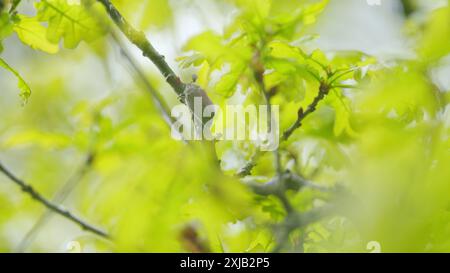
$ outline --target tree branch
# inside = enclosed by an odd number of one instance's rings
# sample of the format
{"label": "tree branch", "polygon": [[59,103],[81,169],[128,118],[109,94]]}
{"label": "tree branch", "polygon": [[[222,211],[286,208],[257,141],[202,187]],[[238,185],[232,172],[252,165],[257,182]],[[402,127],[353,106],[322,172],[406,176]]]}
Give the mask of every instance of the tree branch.
{"label": "tree branch", "polygon": [[112,19],[122,32],[128,39],[132,43],[140,49],[145,57],[149,58],[156,66],[169,84],[178,95],[183,95],[185,88],[185,84],[181,80],[170,67],[165,60],[164,56],[158,53],[142,31],[135,30],[109,0],[96,0],[101,3],[102,3],[111,19]]}
{"label": "tree branch", "polygon": [[[255,52],[252,59],[251,66],[253,70],[254,77],[259,87],[263,97],[265,103],[268,109],[267,126],[268,132],[272,132],[272,120],[273,122],[271,101],[272,95],[267,90],[264,81],[264,74],[265,70],[264,65],[261,60],[261,49],[257,48]],[[285,194],[285,180],[284,182],[279,148],[278,147],[273,151],[274,161],[274,165],[277,179],[273,182],[277,190],[272,194],[276,195],[283,205],[287,213],[290,214],[293,210],[293,208]],[[250,172],[254,165],[249,165],[246,171]]]}
{"label": "tree branch", "polygon": [[69,211],[53,203],[45,198],[30,185],[18,178],[10,171],[0,162],[0,172],[6,176],[13,182],[19,186],[24,192],[29,194],[32,198],[39,202],[49,209],[56,213],[73,222],[79,225],[83,229],[94,233],[102,237],[108,238],[109,236],[107,233],[96,227],[86,222],[74,215]]}
{"label": "tree branch", "polygon": [[322,82],[320,85],[318,94],[314,99],[312,103],[308,106],[306,111],[303,111],[303,108],[300,108],[298,112],[298,116],[296,121],[284,132],[281,140],[284,141],[288,140],[295,130],[301,127],[303,120],[308,116],[315,111],[320,101],[322,101],[329,92],[330,88],[326,83]]}

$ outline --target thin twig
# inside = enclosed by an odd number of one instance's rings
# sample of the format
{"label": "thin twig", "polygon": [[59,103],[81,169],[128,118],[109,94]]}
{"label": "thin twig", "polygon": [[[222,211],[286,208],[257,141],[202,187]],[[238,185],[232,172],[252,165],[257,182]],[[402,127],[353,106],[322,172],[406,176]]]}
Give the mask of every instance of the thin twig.
{"label": "thin twig", "polygon": [[21,1],[22,0],[14,0],[12,3],[12,4],[9,11],[10,14],[14,13],[16,10]]}
{"label": "thin twig", "polygon": [[31,196],[31,197],[45,206],[49,209],[67,219],[79,225],[83,230],[89,231],[102,237],[108,238],[110,236],[106,232],[86,222],[78,217],[74,215],[68,210],[55,204],[44,197],[31,186],[22,180],[18,178],[10,171],[0,162],[0,172],[7,176],[10,180],[18,185],[23,191]]}

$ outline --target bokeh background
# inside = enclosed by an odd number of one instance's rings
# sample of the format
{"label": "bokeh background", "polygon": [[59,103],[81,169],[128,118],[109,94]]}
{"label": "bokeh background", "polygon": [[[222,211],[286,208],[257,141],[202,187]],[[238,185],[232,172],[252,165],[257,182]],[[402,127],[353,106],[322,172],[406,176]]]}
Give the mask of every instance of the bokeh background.
{"label": "bokeh background", "polygon": [[[27,47],[14,34],[3,41],[2,57],[21,74],[31,87],[33,93],[26,104],[18,95],[16,79],[5,70],[0,70],[0,161],[49,198],[63,190],[64,206],[113,234],[113,241],[103,239],[86,232],[60,216],[53,215],[41,224],[31,238],[24,239],[45,211],[44,207],[30,198],[4,176],[0,175],[0,252],[69,252],[74,241],[79,242],[84,252],[99,251],[164,252],[197,250],[184,237],[195,236],[194,241],[202,241],[206,251],[270,251],[273,241],[271,227],[266,218],[273,217],[275,223],[281,213],[272,200],[257,200],[235,177],[219,175],[209,155],[201,150],[187,148],[183,143],[171,139],[169,130],[142,84],[114,41],[107,36],[88,44],[83,42],[74,50],[61,48],[57,54],[49,54]],[[308,43],[307,48],[319,48],[325,52],[357,50],[373,56],[381,66],[391,68],[357,91],[344,93],[352,102],[353,115],[361,116],[352,120],[357,135],[353,140],[315,136],[308,124],[289,150],[299,156],[298,167],[309,177],[322,184],[344,183],[363,203],[346,209],[351,218],[338,217],[314,224],[301,232],[306,244],[291,251],[366,251],[368,241],[378,241],[383,251],[450,251],[450,175],[448,165],[450,161],[449,131],[450,125],[449,91],[450,87],[450,31],[448,0],[414,1],[414,9],[406,13],[402,1],[382,0],[380,5],[370,5],[364,0],[331,0],[323,12],[306,31],[316,37]],[[221,34],[240,12],[240,7],[231,1],[197,0],[119,0],[113,1],[133,25],[143,30],[172,67],[187,82],[198,69],[194,67],[181,68],[177,58],[186,55],[185,45],[193,37],[209,30]],[[133,46],[119,35],[122,42],[168,105],[177,105],[177,97],[148,60]],[[219,145],[218,150],[223,170],[231,173],[243,166],[250,156],[243,147],[233,144]],[[297,207],[304,209],[321,204],[314,194],[308,191],[290,196]],[[271,158],[263,158],[255,171],[255,177],[270,177],[273,170]],[[427,25],[435,11],[446,7],[447,14],[436,22],[438,30],[427,31]],[[435,58],[422,53],[426,43],[444,50]],[[23,14],[34,15],[33,1],[23,1],[18,9]],[[82,176],[78,176],[86,158],[94,152],[95,159]],[[217,195],[203,190],[205,181],[218,185]],[[323,117],[324,112],[311,119],[311,125]],[[436,91],[441,99],[439,104],[435,101]]]}

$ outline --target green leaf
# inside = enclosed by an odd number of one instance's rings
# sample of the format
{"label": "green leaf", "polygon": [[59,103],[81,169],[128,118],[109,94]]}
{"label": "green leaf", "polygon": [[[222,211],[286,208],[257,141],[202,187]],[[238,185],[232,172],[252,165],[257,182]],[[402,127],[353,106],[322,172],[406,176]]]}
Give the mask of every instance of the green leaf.
{"label": "green leaf", "polygon": [[208,86],[208,81],[210,70],[210,66],[208,62],[204,60],[198,72],[198,78],[197,82],[202,88],[206,90]]}
{"label": "green leaf", "polygon": [[269,15],[270,10],[272,2],[271,0],[234,0],[235,4],[239,6],[243,11],[252,15],[253,16],[260,17],[258,18],[263,19]]}
{"label": "green leaf", "polygon": [[147,0],[143,9],[143,17],[141,21],[141,27],[146,28],[150,26],[162,27],[166,25],[172,21],[172,11],[168,0]]}
{"label": "green leaf", "polygon": [[64,148],[71,147],[73,144],[71,136],[66,135],[61,133],[51,132],[46,132],[30,129],[14,133],[6,138],[3,143],[3,147],[11,148],[24,146],[31,143],[35,146],[42,147],[47,149]]}
{"label": "green leaf", "polygon": [[16,70],[15,70],[11,67],[1,58],[0,59],[0,66],[14,74],[18,80],[18,87],[20,90],[20,96],[24,102],[28,102],[27,101],[31,94],[31,90],[27,83],[24,80]]}
{"label": "green leaf", "polygon": [[49,53],[54,53],[58,52],[59,48],[57,44],[52,43],[47,40],[46,35],[46,29],[34,18],[30,18],[19,14],[19,19],[14,25],[14,30],[22,42],[30,46],[31,48],[40,50]]}
{"label": "green leaf", "polygon": [[327,57],[324,52],[319,49],[317,49],[312,52],[310,57],[316,64],[320,64],[320,66],[327,66],[329,63],[329,61]]}
{"label": "green leaf", "polygon": [[[234,94],[235,88],[241,78],[242,74],[245,72],[252,55],[251,49],[244,41],[237,39],[228,42],[222,41],[222,37],[211,31],[207,31],[194,37],[187,42],[183,49],[186,51],[194,51],[195,53],[191,57],[179,59],[181,67],[187,67],[191,65],[200,65],[203,61],[207,61],[210,67],[208,68],[213,88],[215,92],[225,97],[229,97]],[[215,72],[219,72],[221,78],[213,77]]]}
{"label": "green leaf", "polygon": [[305,57],[306,55],[300,48],[292,46],[285,42],[279,41],[272,41],[268,46],[270,49],[271,56],[278,58],[285,58],[294,60],[299,62],[303,62],[305,61]]}
{"label": "green leaf", "polygon": [[425,30],[422,41],[420,41],[418,50],[421,56],[431,61],[434,61],[443,57],[450,53],[450,43],[449,39],[450,35],[450,8],[449,6],[435,10],[432,14],[430,18],[425,27]]}
{"label": "green leaf", "polygon": [[112,2],[115,6],[130,23],[140,29],[145,30],[151,27],[162,28],[170,25],[173,21],[173,14],[171,5],[169,0],[112,0]]}
{"label": "green leaf", "polygon": [[36,4],[38,20],[42,22],[48,22],[47,37],[48,40],[53,43],[57,43],[63,39],[65,48],[76,48],[81,41],[91,42],[103,34],[104,30],[101,25],[80,3],[74,2],[69,2],[65,0],[43,0]]}
{"label": "green leaf", "polygon": [[[348,107],[345,103],[344,99],[339,97],[332,101],[332,105],[335,111],[335,121],[334,125],[333,130],[334,135],[337,137],[341,136],[343,133],[347,133],[347,134],[352,137],[357,135],[356,134],[352,128],[350,122],[350,113]],[[337,93],[336,96],[338,96]]]}
{"label": "green leaf", "polygon": [[[195,36],[189,40],[183,48],[184,51],[194,51],[200,53],[211,61],[216,59],[220,56],[227,53],[227,52],[221,40],[221,37],[215,33],[211,31],[207,31]],[[195,54],[196,58],[197,59],[199,58],[199,54]]]}
{"label": "green leaf", "polygon": [[323,11],[328,4],[329,0],[322,0],[307,7],[303,12],[303,22],[305,25],[309,25],[315,23],[317,19],[317,18]]}

